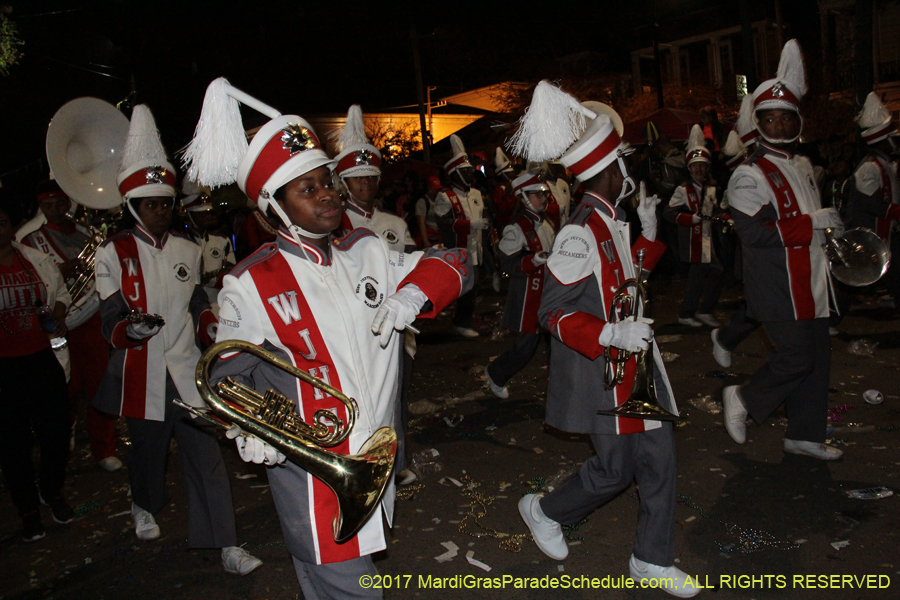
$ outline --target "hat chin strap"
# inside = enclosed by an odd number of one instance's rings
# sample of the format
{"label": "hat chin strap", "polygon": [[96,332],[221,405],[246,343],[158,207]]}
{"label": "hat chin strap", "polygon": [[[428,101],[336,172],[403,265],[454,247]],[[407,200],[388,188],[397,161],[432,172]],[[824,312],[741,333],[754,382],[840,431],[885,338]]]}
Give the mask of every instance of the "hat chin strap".
{"label": "hat chin strap", "polygon": [[616,205],[625,198],[631,195],[637,190],[637,186],[633,178],[629,174],[623,158],[622,156],[618,156],[617,161],[621,172],[624,177],[622,188],[617,198],[615,199],[614,204]]}
{"label": "hat chin strap", "polygon": [[791,139],[774,139],[767,136],[759,126],[759,119],[754,111],[753,117],[753,121],[760,136],[769,143],[775,145],[785,145],[793,143],[798,140],[802,133],[803,125],[803,118],[798,111],[797,115],[800,120],[800,127],[796,136]]}
{"label": "hat chin strap", "polygon": [[134,208],[130,201],[130,197],[129,199],[125,200],[125,204],[132,215],[135,219],[138,224],[147,231],[149,232],[149,229],[142,220],[139,216],[137,211]]}
{"label": "hat chin strap", "polygon": [[267,207],[271,207],[287,229],[296,243],[302,247],[301,235],[311,239],[321,239],[327,237],[330,233],[324,233],[320,234],[310,232],[297,225],[293,224],[281,207],[276,201],[271,201],[267,203]]}

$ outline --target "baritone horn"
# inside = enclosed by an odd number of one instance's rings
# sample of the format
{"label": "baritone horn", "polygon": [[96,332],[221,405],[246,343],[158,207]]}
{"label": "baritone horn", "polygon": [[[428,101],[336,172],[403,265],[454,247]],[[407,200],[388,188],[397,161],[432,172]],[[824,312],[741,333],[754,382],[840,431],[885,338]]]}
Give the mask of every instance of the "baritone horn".
{"label": "baritone horn", "polygon": [[[626,365],[632,356],[636,356],[636,367],[632,389],[628,399],[615,409],[596,411],[598,415],[667,421],[682,420],[680,416],[671,413],[660,405],[655,388],[653,359],[654,353],[654,342],[652,338],[647,349],[631,352],[617,347],[615,357],[609,345],[604,350],[603,356],[605,363],[604,386],[608,391],[623,383]],[[616,323],[626,319],[636,319],[642,315],[647,291],[642,275],[645,250],[641,249],[637,253],[638,262],[636,278],[626,279],[615,291],[610,307],[607,322]]]}
{"label": "baritone horn", "polygon": [[882,240],[871,230],[864,228],[857,228],[846,231],[842,237],[834,237],[832,229],[825,229],[826,243],[822,247],[829,262],[829,268],[833,276],[844,284],[854,287],[866,286],[878,281],[888,269],[891,257],[890,251]]}
{"label": "baritone horn", "polygon": [[[242,340],[227,340],[213,345],[204,352],[196,368],[196,383],[201,397],[209,407],[208,412],[188,407],[191,411],[225,428],[234,425],[272,445],[294,463],[326,484],[336,495],[339,506],[332,520],[334,540],[339,544],[350,540],[377,510],[390,481],[395,459],[397,440],[396,432],[390,427],[379,428],[362,446],[358,455],[344,455],[322,448],[338,445],[348,437],[354,425],[358,410],[356,402],[324,381],[310,375],[262,348]],[[319,409],[314,415],[312,424],[305,423],[294,410],[294,402],[275,390],[268,390],[263,394],[229,378],[213,387],[208,380],[211,368],[219,354],[236,351],[250,353],[332,396],[345,405],[347,414],[346,422],[332,411]]]}

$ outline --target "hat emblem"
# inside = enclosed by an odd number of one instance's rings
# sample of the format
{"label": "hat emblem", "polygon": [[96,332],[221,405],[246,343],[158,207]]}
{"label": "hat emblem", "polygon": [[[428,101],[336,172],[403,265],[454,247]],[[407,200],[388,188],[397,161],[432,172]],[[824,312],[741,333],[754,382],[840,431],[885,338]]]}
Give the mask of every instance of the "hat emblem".
{"label": "hat emblem", "polygon": [[166,169],[160,166],[153,166],[148,168],[145,170],[146,176],[146,184],[165,184]]}
{"label": "hat emblem", "polygon": [[291,156],[299,152],[316,148],[315,138],[309,129],[296,124],[290,124],[280,131],[282,134],[280,139],[283,143],[283,149],[288,150]]}
{"label": "hat emblem", "polygon": [[771,89],[772,96],[779,99],[784,97],[785,93],[783,83],[779,82]]}
{"label": "hat emblem", "polygon": [[372,152],[366,149],[362,149],[357,151],[355,157],[355,165],[371,165],[373,156]]}

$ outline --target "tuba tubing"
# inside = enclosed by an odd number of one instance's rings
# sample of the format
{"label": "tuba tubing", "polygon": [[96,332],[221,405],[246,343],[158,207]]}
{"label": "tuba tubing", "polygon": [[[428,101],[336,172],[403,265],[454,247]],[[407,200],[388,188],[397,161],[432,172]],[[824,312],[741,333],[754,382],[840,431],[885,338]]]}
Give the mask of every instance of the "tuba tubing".
{"label": "tuba tubing", "polygon": [[357,455],[344,455],[324,449],[316,442],[275,427],[256,415],[240,409],[220,395],[226,384],[220,383],[214,388],[209,381],[209,375],[216,358],[222,353],[236,351],[248,352],[272,364],[335,397],[347,406],[348,425],[332,445],[344,440],[350,433],[358,410],[356,402],[325,382],[306,373],[258,346],[242,340],[227,340],[213,345],[204,352],[196,368],[196,382],[200,395],[214,416],[228,424],[239,426],[244,432],[256,436],[280,451],[292,462],[325,483],[336,495],[339,506],[332,520],[334,540],[339,544],[351,540],[377,510],[389,484],[394,465],[397,443],[396,431],[389,427],[381,427],[364,443]]}

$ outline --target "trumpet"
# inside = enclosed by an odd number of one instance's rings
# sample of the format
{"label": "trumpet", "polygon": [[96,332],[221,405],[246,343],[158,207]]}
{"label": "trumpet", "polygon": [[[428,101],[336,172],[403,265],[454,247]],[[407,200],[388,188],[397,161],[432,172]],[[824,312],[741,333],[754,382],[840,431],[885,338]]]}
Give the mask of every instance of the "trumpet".
{"label": "trumpet", "polygon": [[[604,350],[603,356],[605,363],[604,386],[608,391],[623,383],[626,364],[632,356],[636,356],[636,369],[631,393],[626,401],[613,410],[597,410],[597,415],[671,421],[682,420],[680,416],[672,414],[660,405],[655,388],[653,363],[654,343],[651,339],[647,350],[632,352],[617,348],[616,356],[612,356],[612,350],[608,345]],[[625,280],[616,290],[611,302],[607,322],[614,323],[630,318],[636,319],[642,315],[647,293],[646,284],[642,276],[645,250],[641,249],[637,253],[637,277]],[[633,293],[628,290],[634,288]]]}
{"label": "trumpet", "polygon": [[722,227],[722,233],[728,233],[733,230],[734,224],[732,220],[724,218],[720,216],[711,216],[700,214],[698,214],[701,220],[708,221],[715,224],[720,224]]}
{"label": "trumpet", "polygon": [[120,319],[133,323],[146,325],[150,327],[161,327],[165,325],[165,320],[160,315],[145,313],[143,313],[136,309],[120,314]]}
{"label": "trumpet", "polygon": [[[333,536],[337,543],[344,543],[354,536],[377,510],[388,486],[394,465],[397,443],[396,431],[389,427],[381,427],[364,443],[357,455],[344,455],[322,448],[335,446],[346,440],[354,426],[359,411],[356,401],[320,379],[312,376],[260,347],[242,340],[227,340],[213,345],[203,353],[196,367],[196,385],[208,409],[202,410],[177,402],[180,406],[224,429],[236,424],[244,431],[261,439],[277,449],[294,463],[326,484],[337,496],[338,508],[332,520]],[[235,351],[250,353],[332,396],[345,406],[347,415],[346,422],[332,411],[320,409],[315,412],[312,425],[306,424],[294,410],[294,402],[279,392],[269,389],[263,394],[229,378],[213,387],[209,381],[210,370],[220,354]]]}

